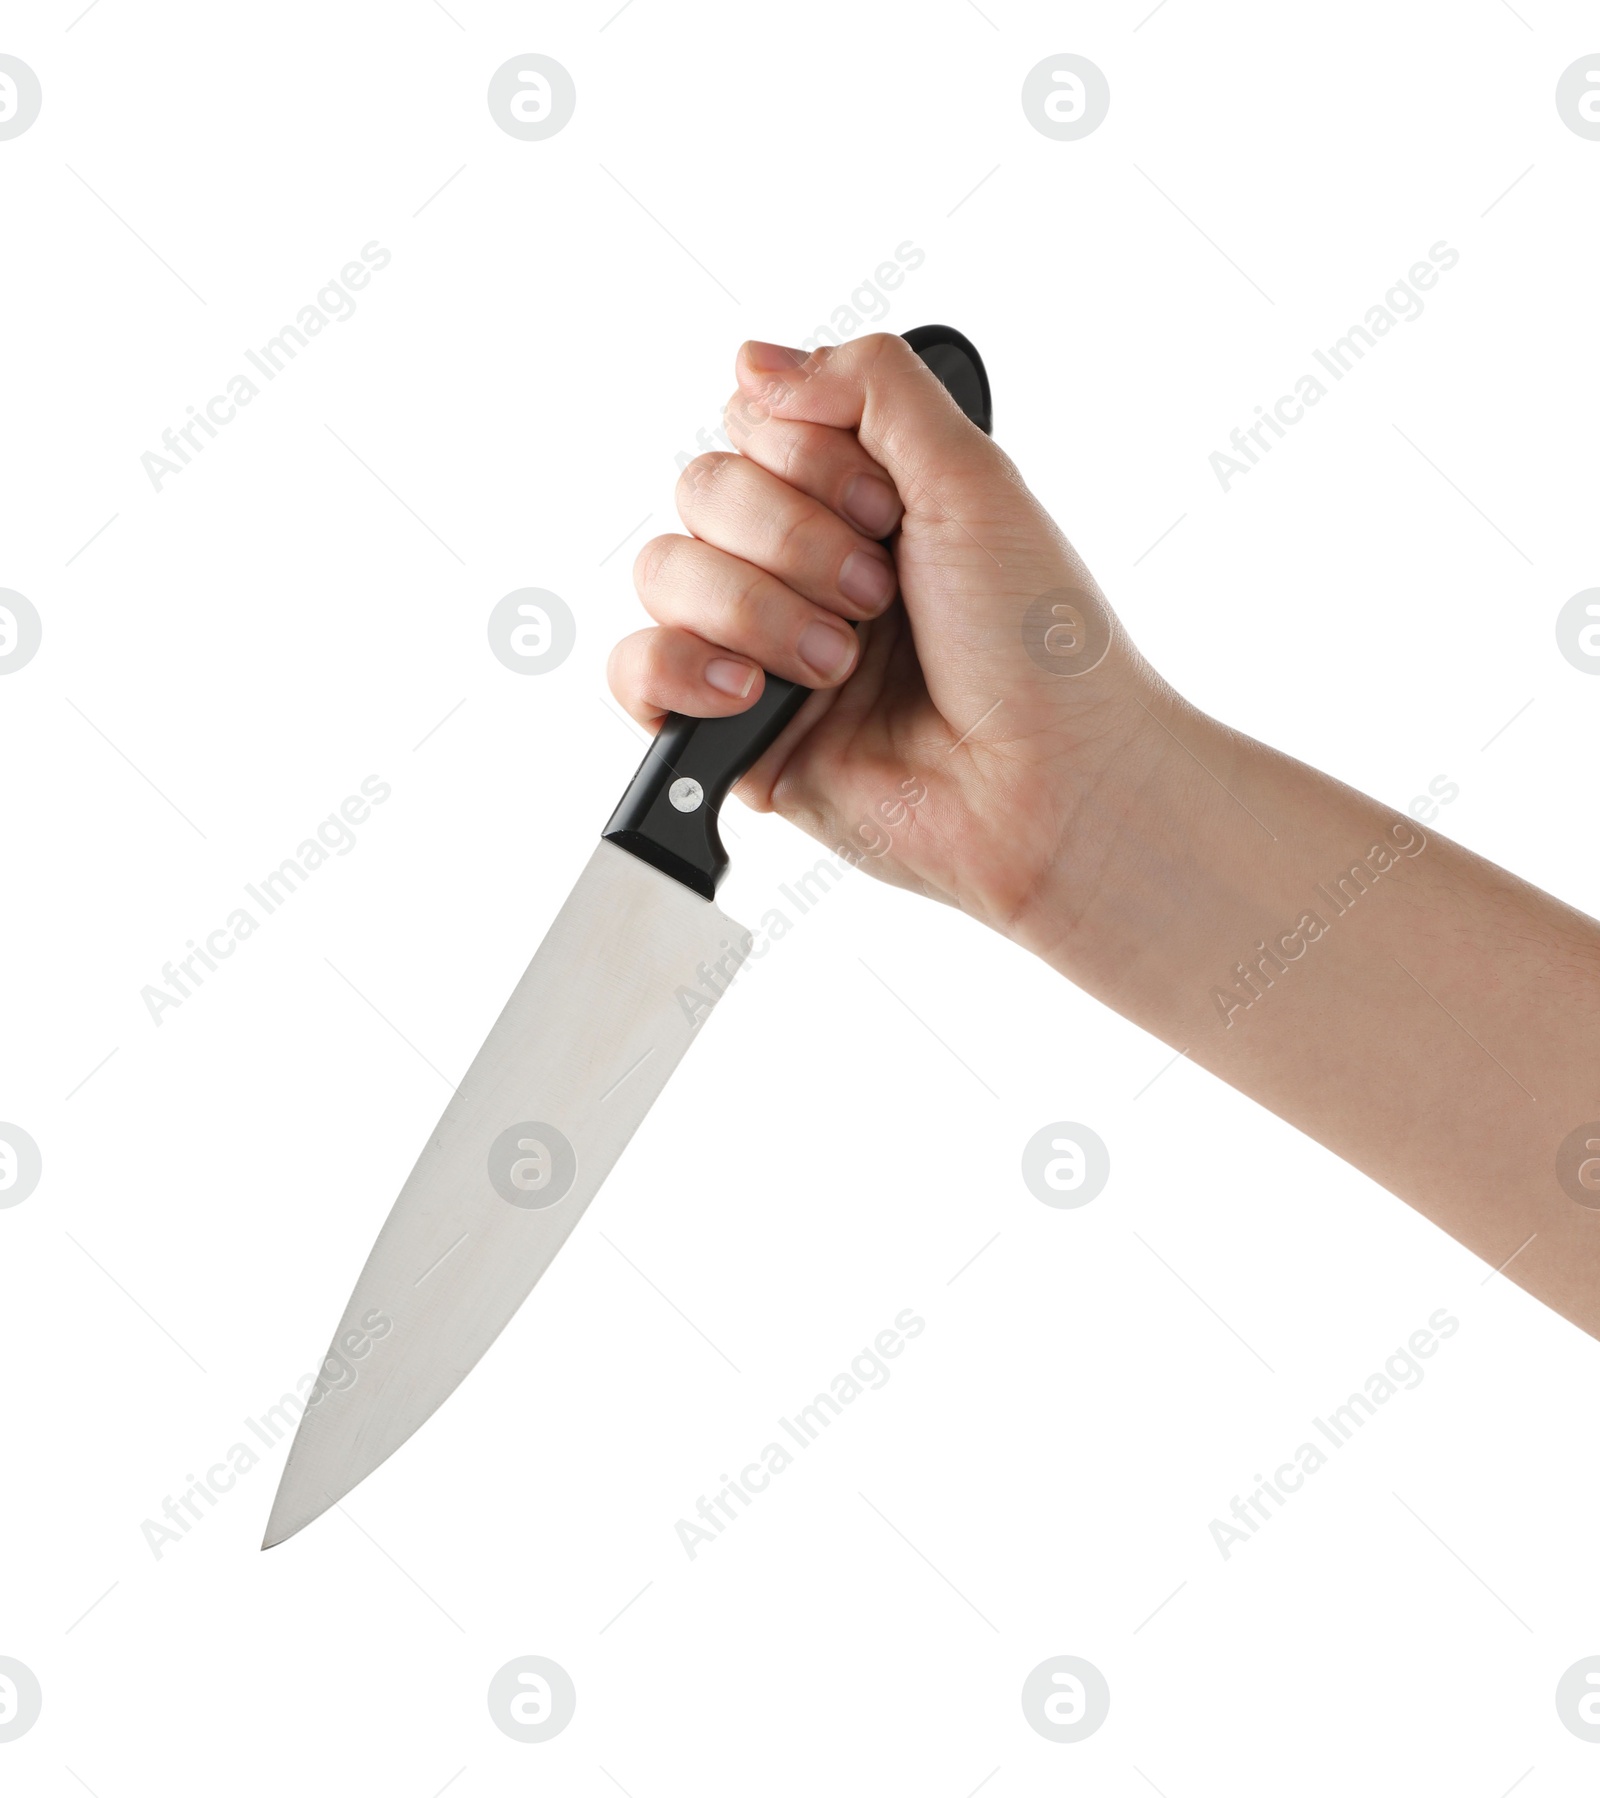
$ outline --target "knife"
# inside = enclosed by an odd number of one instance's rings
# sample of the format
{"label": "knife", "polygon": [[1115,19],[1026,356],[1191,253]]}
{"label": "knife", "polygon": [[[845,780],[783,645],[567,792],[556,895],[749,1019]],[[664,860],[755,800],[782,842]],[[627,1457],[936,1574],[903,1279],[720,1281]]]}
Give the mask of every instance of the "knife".
{"label": "knife", "polygon": [[[425,1145],[366,1261],[302,1413],[261,1546],[268,1549],[297,1533],[388,1459],[450,1395],[508,1323],[565,1242],[748,953],[752,936],[714,904],[727,863],[717,819],[726,794],[794,717],[810,690],[769,674],[757,704],[738,716],[711,720],[668,715],[567,900]],[[927,325],[905,336],[970,419],[987,433],[993,428],[988,378],[974,346],[951,328]]]}

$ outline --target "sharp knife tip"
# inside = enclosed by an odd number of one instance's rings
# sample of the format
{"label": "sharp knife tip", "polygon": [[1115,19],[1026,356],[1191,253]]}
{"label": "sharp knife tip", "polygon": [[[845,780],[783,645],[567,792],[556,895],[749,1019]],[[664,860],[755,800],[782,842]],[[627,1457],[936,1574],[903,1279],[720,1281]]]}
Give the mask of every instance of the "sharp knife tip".
{"label": "sharp knife tip", "polygon": [[296,1525],[292,1527],[279,1527],[274,1519],[269,1521],[267,1528],[260,1546],[260,1551],[265,1552],[292,1538],[303,1525]]}
{"label": "sharp knife tip", "polygon": [[296,1536],[310,1523],[314,1521],[337,1501],[331,1494],[324,1494],[324,1502],[307,1507],[301,1495],[298,1502],[285,1502],[285,1490],[288,1481],[287,1470],[270,1515],[261,1545],[262,1553]]}

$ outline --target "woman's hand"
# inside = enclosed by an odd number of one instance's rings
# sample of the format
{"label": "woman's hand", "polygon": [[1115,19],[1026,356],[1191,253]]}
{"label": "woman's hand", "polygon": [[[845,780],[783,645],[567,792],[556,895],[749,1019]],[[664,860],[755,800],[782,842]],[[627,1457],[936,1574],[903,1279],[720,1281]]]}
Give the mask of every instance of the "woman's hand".
{"label": "woman's hand", "polygon": [[1165,756],[1147,709],[1159,685],[1116,626],[1088,571],[998,447],[971,423],[903,339],[881,334],[811,355],[755,342],[742,347],[726,426],[740,453],[702,455],[680,479],[677,508],[691,536],[658,536],[637,557],[635,584],[656,625],[618,644],[609,667],[614,693],[635,718],[654,729],[668,710],[701,717],[737,714],[756,701],[765,669],[818,690],[735,791],[750,806],[778,811],[882,878],[955,904],[997,929],[1033,942],[1060,934],[1063,873],[1104,853],[1095,825],[1122,809],[1115,795]]}

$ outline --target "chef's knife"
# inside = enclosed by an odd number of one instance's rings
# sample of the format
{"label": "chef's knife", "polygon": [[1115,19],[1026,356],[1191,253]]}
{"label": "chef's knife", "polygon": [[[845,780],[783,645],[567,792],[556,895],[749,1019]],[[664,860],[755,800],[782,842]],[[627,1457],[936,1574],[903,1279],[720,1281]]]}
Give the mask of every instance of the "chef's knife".
{"label": "chef's knife", "polygon": [[[739,716],[708,720],[672,715],[664,723],[580,877],[424,1148],[368,1257],[305,1406],[273,1506],[263,1548],[283,1542],[335,1503],[398,1449],[455,1389],[513,1316],[566,1240],[746,955],[751,934],[716,907],[714,893],[728,862],[716,823],[728,790],[773,742],[805,701],[809,689],[768,674],[758,703]],[[954,329],[929,325],[906,338],[980,429],[992,429],[988,380],[975,348]]]}

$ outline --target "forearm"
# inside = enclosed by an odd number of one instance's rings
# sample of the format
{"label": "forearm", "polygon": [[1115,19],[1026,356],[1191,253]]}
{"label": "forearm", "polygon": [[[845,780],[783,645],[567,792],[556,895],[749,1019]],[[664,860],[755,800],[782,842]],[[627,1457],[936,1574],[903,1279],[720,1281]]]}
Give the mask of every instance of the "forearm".
{"label": "forearm", "polygon": [[1600,1213],[1574,1200],[1574,1169],[1558,1180],[1557,1151],[1578,1127],[1600,1118],[1600,925],[1387,807],[1155,693],[1116,779],[1086,796],[1077,844],[1089,864],[1062,878],[1052,924],[1035,921],[1036,947],[1059,971],[1372,1176],[1495,1266],[1517,1253],[1506,1274],[1590,1332],[1600,1336]]}
{"label": "forearm", "polygon": [[[740,355],[739,456],[711,456],[685,474],[681,501],[693,538],[656,541],[640,557],[641,591],[659,624],[621,657],[619,694],[642,721],[671,709],[722,717],[749,703],[712,679],[729,652],[744,659],[743,692],[760,669],[827,690],[812,701],[746,779],[749,790],[833,845],[853,839],[863,820],[895,814],[871,865],[882,878],[954,903],[1028,947],[1081,986],[1380,1181],[1540,1298],[1600,1337],[1600,1166],[1600,925],[1370,799],[1193,711],[1158,679],[1126,636],[1081,561],[1011,465],[904,342],[875,336],[811,354],[752,343]],[[829,677],[808,672],[804,646],[820,628],[848,651]],[[878,600],[856,586],[862,556],[879,567]],[[880,543],[896,514],[892,601]]]}

